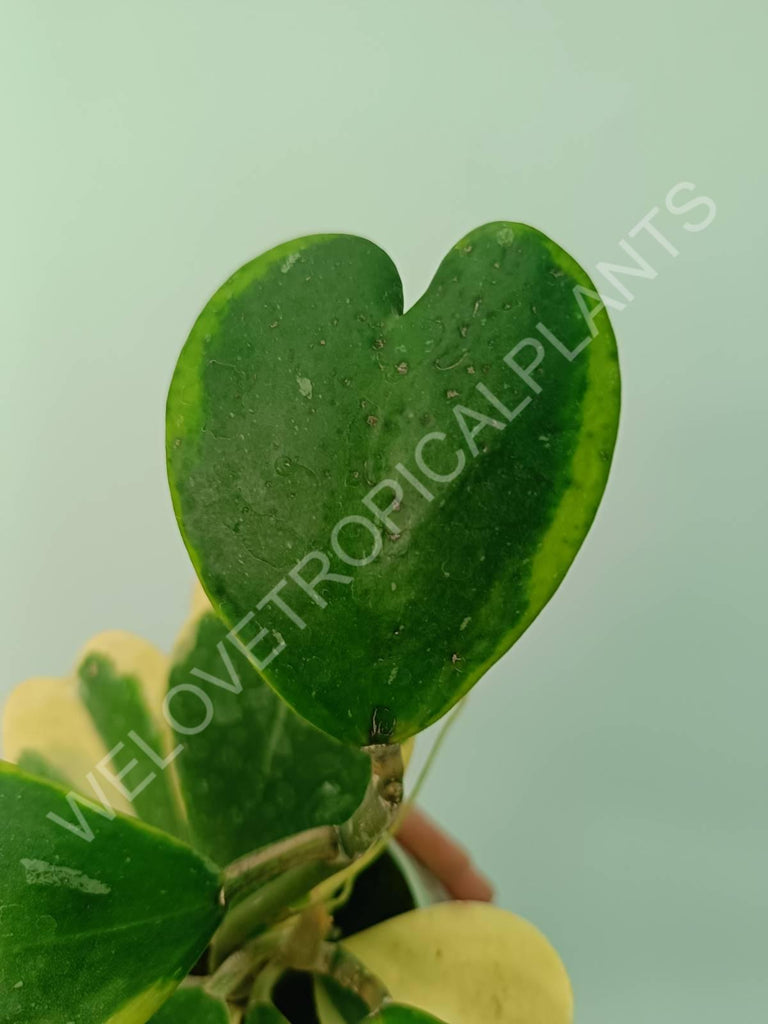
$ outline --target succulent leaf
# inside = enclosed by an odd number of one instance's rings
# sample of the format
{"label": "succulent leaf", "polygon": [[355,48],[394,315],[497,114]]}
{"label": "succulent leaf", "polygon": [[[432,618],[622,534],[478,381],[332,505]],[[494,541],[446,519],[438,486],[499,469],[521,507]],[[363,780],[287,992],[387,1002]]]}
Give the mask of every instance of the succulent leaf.
{"label": "succulent leaf", "polygon": [[358,746],[377,739],[404,740],[443,715],[521,635],[555,592],[589,529],[605,486],[618,425],[619,377],[614,334],[589,277],[560,247],[531,227],[500,222],[475,229],[447,254],[424,296],[403,315],[401,282],[390,258],[371,242],[349,235],[310,236],[279,246],[242,267],[218,290],[200,315],[179,358],[167,401],[167,460],[175,512],[194,565],[211,600],[276,690],[305,718],[339,739]]}
{"label": "succulent leaf", "polygon": [[[397,1001],[430,1013],[449,1024],[569,1024],[572,1020],[572,995],[569,980],[559,957],[541,933],[523,919],[488,904],[451,902],[420,909],[392,919],[346,940],[345,947],[381,979]],[[321,1024],[340,1024],[339,1014],[320,985],[316,987],[316,1002]]]}
{"label": "succulent leaf", "polygon": [[202,953],[221,917],[219,876],[207,862],[177,840],[134,819],[75,805],[60,786],[25,774],[20,768],[0,761],[0,818],[5,822],[0,836],[0,1019],[6,1024],[50,1024],[54,1007],[57,1021],[100,1021],[109,1024],[144,1024],[171,994]]}
{"label": "succulent leaf", "polygon": [[[88,641],[70,678],[35,678],[22,683],[11,694],[2,713],[5,758],[35,775],[59,783],[91,800],[141,819],[185,840],[221,866],[275,840],[316,825],[342,823],[360,802],[370,775],[369,759],[299,718],[272,690],[243,656],[228,646],[222,649],[228,630],[215,615],[199,586],[171,659],[140,638],[121,632],[103,633]],[[211,714],[205,729],[195,731],[201,720],[201,691],[210,702]],[[328,893],[347,878],[329,881],[323,891]],[[168,721],[185,727],[174,733]],[[165,710],[163,701],[177,688]],[[364,869],[359,862],[347,874]]]}
{"label": "succulent leaf", "polygon": [[172,716],[184,729],[201,721],[201,690],[211,702],[210,722],[197,734],[177,733],[174,741],[184,745],[177,767],[194,846],[222,865],[271,842],[318,825],[342,823],[362,800],[370,774],[369,759],[361,752],[346,747],[297,716],[260,677],[248,660],[226,641],[228,630],[199,595],[174,653],[168,684],[170,694],[178,687],[194,687],[177,690],[169,707]]}
{"label": "succulent leaf", "polygon": [[66,679],[36,678],[24,682],[11,693],[3,713],[4,757],[32,773],[56,781],[92,799],[98,799],[102,789],[111,806],[123,813],[133,814],[167,832],[185,839],[186,825],[171,762],[172,735],[162,713],[169,663],[167,657],[140,637],[113,630],[95,636],[80,653],[73,674]]}

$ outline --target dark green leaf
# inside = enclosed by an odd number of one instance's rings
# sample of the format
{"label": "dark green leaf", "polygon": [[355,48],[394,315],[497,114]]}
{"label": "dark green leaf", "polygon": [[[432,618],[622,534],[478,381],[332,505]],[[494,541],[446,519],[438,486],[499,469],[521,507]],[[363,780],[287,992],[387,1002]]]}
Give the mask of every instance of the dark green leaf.
{"label": "dark green leaf", "polygon": [[[499,222],[476,229],[447,254],[426,294],[403,316],[401,282],[390,258],[373,244],[355,236],[311,236],[276,248],[243,267],[215,294],[199,318],[180,356],[168,399],[167,454],[174,508],[189,552],[210,598],[262,666],[267,680],[299,713],[331,734],[356,745],[383,738],[405,739],[444,714],[519,637],[557,589],[590,526],[606,482],[619,418],[619,376],[614,335],[585,272],[560,248],[532,227]],[[587,313],[597,336],[574,359],[567,358],[590,334]],[[505,359],[521,342],[516,371]],[[306,590],[326,568],[335,575]],[[541,361],[526,380],[524,370],[541,354]]]}
{"label": "dark green leaf", "polygon": [[196,734],[176,734],[185,748],[176,763],[195,847],[223,865],[268,843],[311,827],[345,821],[362,799],[370,774],[369,760],[363,753],[349,749],[299,718],[261,679],[249,662],[226,642],[227,629],[211,611],[204,611],[189,622],[185,639],[177,648],[170,677],[170,713],[184,729],[202,722],[200,690],[210,699],[212,710],[208,726]]}
{"label": "dark green leaf", "polygon": [[143,1024],[172,992],[204,950],[221,917],[218,874],[187,847],[172,838],[137,821],[119,816],[109,820],[91,808],[67,799],[64,789],[30,776],[13,766],[0,762],[0,968],[0,1019],[5,1024]]}
{"label": "dark green leaf", "polygon": [[[146,689],[146,680],[139,676],[134,666],[122,667],[110,653],[93,650],[80,662],[77,670],[80,696],[108,750],[117,752],[113,757],[115,772],[121,772],[131,762],[136,762],[123,783],[132,795],[132,803],[136,814],[145,821],[172,834],[184,837],[185,831],[182,814],[171,783],[172,776],[160,768],[146,748],[162,760],[167,752],[164,724],[158,708],[152,708]],[[168,665],[166,657],[161,657],[157,666],[160,681],[164,679]],[[135,644],[144,643],[135,638],[129,637]],[[145,780],[150,780],[144,789],[139,789]],[[139,746],[133,737],[138,737],[144,747]]]}
{"label": "dark green leaf", "polygon": [[168,1002],[167,1001],[152,1018],[150,1024],[232,1024],[232,1018],[225,1003],[207,994],[200,987],[191,987],[177,990]]}
{"label": "dark green leaf", "polygon": [[368,1007],[361,997],[349,989],[344,987],[333,978],[319,976],[315,978],[316,995],[322,994],[328,1001],[341,1024],[359,1024],[368,1014]]}

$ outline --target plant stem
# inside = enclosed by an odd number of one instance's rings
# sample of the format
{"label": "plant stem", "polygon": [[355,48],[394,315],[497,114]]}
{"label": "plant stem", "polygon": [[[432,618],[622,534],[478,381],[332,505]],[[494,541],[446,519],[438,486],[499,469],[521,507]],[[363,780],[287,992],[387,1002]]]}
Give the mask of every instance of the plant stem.
{"label": "plant stem", "polygon": [[323,943],[319,951],[317,959],[311,967],[312,972],[331,977],[342,986],[358,995],[363,1001],[371,1012],[377,1012],[390,997],[388,990],[380,979],[366,968],[354,955],[336,943]]}
{"label": "plant stem", "polygon": [[270,1005],[273,990],[284,970],[284,966],[278,963],[272,962],[265,965],[256,977],[248,1001],[248,1009],[265,1004]]}
{"label": "plant stem", "polygon": [[365,853],[389,828],[395,820],[403,798],[403,782],[404,766],[400,744],[377,744],[364,748],[371,760],[372,775],[363,800],[351,817],[338,828],[339,839],[344,865],[351,864]]}
{"label": "plant stem", "polygon": [[333,863],[340,853],[337,827],[325,826],[303,832],[261,849],[237,860],[228,866],[223,873],[225,896],[228,903],[235,903],[239,895],[254,888],[291,869],[313,861],[326,861]]}
{"label": "plant stem", "polygon": [[291,869],[244,898],[231,909],[224,919],[212,941],[211,950],[212,963],[217,966],[231,953],[257,932],[266,921],[277,920],[289,916],[291,907],[335,870],[324,863],[312,863]]}
{"label": "plant stem", "polygon": [[257,960],[244,949],[239,949],[225,960],[217,969],[214,975],[209,978],[204,987],[206,992],[212,996],[225,999],[236,989],[241,986],[247,977],[256,970]]}
{"label": "plant stem", "polygon": [[227,998],[237,991],[250,976],[255,975],[276,953],[284,936],[284,928],[271,930],[259,936],[227,957],[207,980],[204,985],[206,992],[220,998]]}
{"label": "plant stem", "polygon": [[322,881],[358,860],[394,824],[403,796],[403,761],[400,744],[376,744],[364,748],[371,761],[371,779],[361,803],[345,824],[309,830],[242,858],[224,871],[225,894],[229,904],[236,895],[240,897],[229,910],[212,943],[212,961],[219,964],[250,937],[267,921],[288,916],[288,909]]}

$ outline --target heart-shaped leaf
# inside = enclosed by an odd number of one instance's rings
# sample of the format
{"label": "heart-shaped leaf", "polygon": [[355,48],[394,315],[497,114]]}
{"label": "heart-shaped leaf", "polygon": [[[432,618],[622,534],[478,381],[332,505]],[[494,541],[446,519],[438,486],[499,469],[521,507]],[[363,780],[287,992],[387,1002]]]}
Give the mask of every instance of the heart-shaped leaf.
{"label": "heart-shaped leaf", "polygon": [[214,295],[197,321],[180,356],[169,393],[167,416],[168,469],[174,507],[187,548],[210,598],[271,684],[299,713],[334,736],[357,745],[380,739],[403,740],[439,717],[509,648],[553,595],[590,526],[606,481],[618,423],[619,377],[614,335],[589,278],[565,252],[536,230],[519,224],[494,223],[475,230],[449,251],[425,295],[403,316],[401,281],[389,257],[366,239],[346,235],[310,236],[273,249],[240,269]]}
{"label": "heart-shaped leaf", "polygon": [[[543,936],[525,920],[489,904],[452,902],[438,904],[396,917],[348,939],[343,945],[382,980],[395,1000],[433,1014],[448,1024],[555,1024],[570,1024],[572,1017],[572,995],[569,980],[558,955]],[[316,985],[317,1009],[322,1024],[342,1024],[343,1018],[321,985]]]}
{"label": "heart-shaped leaf", "polygon": [[30,776],[16,767],[0,762],[0,955],[0,1019],[6,1024],[49,1024],[53,1021],[106,1022],[110,1024],[143,1024],[167,999],[201,954],[221,918],[219,875],[193,851],[172,838],[133,819],[121,817],[101,806],[76,804],[59,786]]}

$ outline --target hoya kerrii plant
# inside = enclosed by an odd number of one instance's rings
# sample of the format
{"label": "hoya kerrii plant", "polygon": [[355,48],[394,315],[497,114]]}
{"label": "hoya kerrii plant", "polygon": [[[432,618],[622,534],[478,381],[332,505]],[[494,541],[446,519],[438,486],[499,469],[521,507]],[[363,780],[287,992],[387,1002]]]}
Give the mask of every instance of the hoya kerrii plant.
{"label": "hoya kerrii plant", "polygon": [[179,357],[167,402],[167,463],[173,506],[202,588],[170,657],[128,633],[101,633],[84,648],[68,678],[30,680],[14,691],[4,712],[4,761],[0,770],[0,1019],[7,1024],[347,1024],[363,1020],[385,1024],[567,1024],[572,1014],[569,980],[556,953],[532,924],[486,903],[426,902],[411,869],[389,842],[409,799],[403,777],[412,737],[445,715],[517,640],[556,591],[593,521],[607,478],[617,430],[620,391],[615,336],[589,276],[560,247],[532,227],[499,221],[473,231],[450,249],[425,294],[405,313],[401,281],[389,256],[363,237],[311,235],[270,250],[235,272],[204,306]]}

